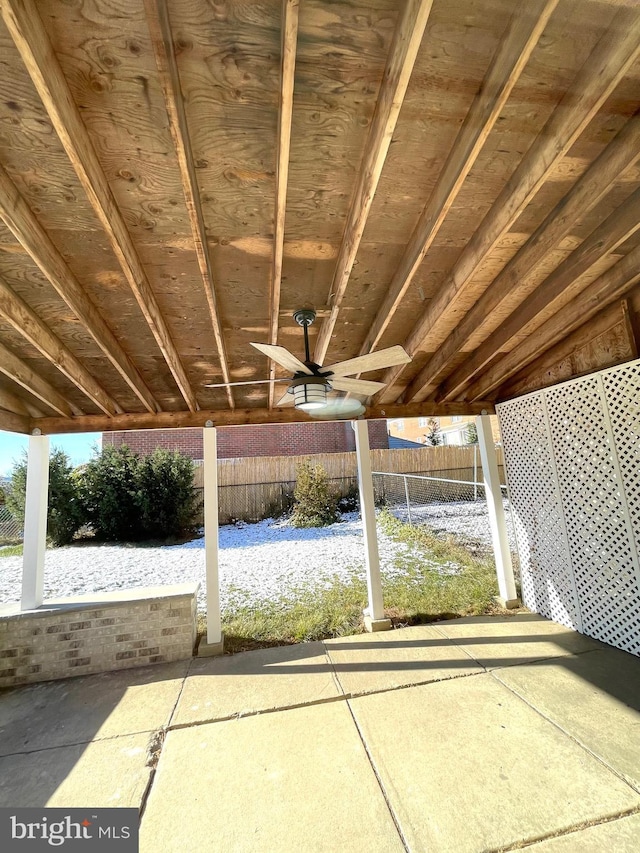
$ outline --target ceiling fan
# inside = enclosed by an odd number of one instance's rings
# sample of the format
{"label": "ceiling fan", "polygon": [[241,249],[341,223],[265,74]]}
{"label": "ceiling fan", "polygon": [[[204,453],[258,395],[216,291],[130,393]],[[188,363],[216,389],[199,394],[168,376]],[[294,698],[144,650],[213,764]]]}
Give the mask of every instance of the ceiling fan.
{"label": "ceiling fan", "polygon": [[[411,358],[400,345],[395,346],[360,356],[328,366],[322,367],[311,360],[309,347],[308,328],[317,317],[313,309],[301,309],[293,313],[293,318],[304,330],[305,357],[304,362],[282,346],[251,342],[251,345],[275,362],[293,373],[292,377],[284,379],[249,380],[227,383],[231,385],[266,384],[272,381],[289,383],[287,390],[275,406],[280,407],[292,402],[298,408],[308,413],[311,417],[330,420],[357,417],[366,411],[361,399],[340,397],[328,400],[327,395],[330,391],[346,392],[364,397],[371,396],[385,387],[385,383],[349,378],[349,374],[361,373],[411,362]],[[216,383],[204,387],[226,387],[226,383]]]}

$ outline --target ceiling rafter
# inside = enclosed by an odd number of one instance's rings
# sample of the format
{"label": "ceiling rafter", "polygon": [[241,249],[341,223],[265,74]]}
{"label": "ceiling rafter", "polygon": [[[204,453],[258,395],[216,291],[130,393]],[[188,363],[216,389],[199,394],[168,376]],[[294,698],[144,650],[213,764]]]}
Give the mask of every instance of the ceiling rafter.
{"label": "ceiling rafter", "polygon": [[[269,343],[277,346],[284,244],[286,205],[291,133],[299,11],[299,0],[283,0],[282,18],[281,62],[281,79],[276,166],[276,186],[274,224],[274,239],[269,310]],[[268,407],[273,408],[275,397],[275,387],[276,363],[270,360]]]}
{"label": "ceiling rafter", "polygon": [[[529,202],[533,199],[552,171],[599,110],[640,54],[640,40],[636,37],[640,23],[640,14],[636,9],[623,7],[615,16],[611,25],[600,39],[571,85],[470,240],[450,273],[404,343],[406,351],[413,357],[428,340],[430,349],[436,349],[456,325],[462,313],[461,302],[474,275]],[[399,393],[392,388],[404,368],[400,366],[388,370],[382,380],[390,387],[380,395],[382,400],[393,399]]]}
{"label": "ceiling rafter", "polygon": [[[82,411],[67,400],[48,382],[36,374],[27,364],[4,345],[0,342],[0,372],[24,388],[30,393],[65,418],[70,418],[75,415],[83,415]],[[109,416],[103,416],[108,422]]]}
{"label": "ceiling rafter", "polygon": [[640,247],[637,247],[588,286],[577,296],[564,306],[562,312],[556,314],[540,326],[515,349],[493,362],[469,388],[465,396],[472,401],[492,392],[533,361],[543,352],[550,348],[596,315],[608,305],[624,296],[640,279]]}
{"label": "ceiling rafter", "polygon": [[31,422],[29,418],[23,415],[8,411],[4,411],[0,410],[0,430],[5,430],[11,432],[26,434],[29,434],[31,430]]}
{"label": "ceiling rafter", "polygon": [[330,315],[324,321],[319,331],[314,350],[314,361],[320,365],[324,362],[360,243],[406,92],[431,9],[433,0],[407,0],[397,22],[369,134],[347,220],[327,303],[330,308]]}
{"label": "ceiling rafter", "polygon": [[[143,0],[165,102],[170,129],[176,151],[183,189],[191,227],[197,259],[203,283],[222,374],[223,382],[231,382],[213,270],[207,242],[207,236],[197,180],[176,59],[168,8],[165,0]],[[231,388],[227,385],[225,389],[229,406],[232,410],[235,406]]]}
{"label": "ceiling rafter", "polygon": [[371,328],[360,350],[360,354],[368,353],[377,346],[403,299],[417,271],[440,229],[468,174],[472,168],[553,12],[559,0],[538,0],[527,5],[526,14],[520,9],[515,10],[497,48],[479,91],[470,108],[444,165],[435,187],[419,219],[391,281],[385,297],[377,313]]}
{"label": "ceiling rafter", "polygon": [[75,314],[117,371],[148,411],[155,412],[160,408],[138,371],[122,348],[82,286],[77,281],[59,252],[4,169],[0,164],[0,216],[10,230],[59,295]]}
{"label": "ceiling rafter", "polygon": [[0,409],[4,409],[12,413],[29,417],[45,417],[44,413],[36,407],[16,395],[12,392],[4,388],[0,388]]}
{"label": "ceiling rafter", "polygon": [[4,318],[9,324],[33,346],[106,414],[111,416],[123,411],[113,398],[105,391],[85,367],[48,327],[26,302],[14,292],[0,276],[0,317]]}
{"label": "ceiling rafter", "polygon": [[[163,412],[156,415],[142,414],[125,414],[110,418],[98,414],[71,419],[49,417],[31,420],[31,425],[46,434],[145,429],[168,429],[194,427],[203,427],[206,421],[211,421],[214,426],[233,426],[251,424],[309,422],[309,416],[294,408],[259,409],[213,410],[202,410],[196,413],[182,412]],[[484,411],[492,414],[495,410],[493,402],[484,400],[471,403],[459,402],[438,405],[425,403],[402,406],[370,407],[362,417],[366,419],[376,419],[444,415],[480,414]]]}
{"label": "ceiling rafter", "polygon": [[38,12],[35,0],[2,0],[0,7],[4,21],[17,48],[64,148],[92,206],[100,221],[143,314],[183,397],[191,412],[199,409],[196,398],[124,221],[80,115]]}
{"label": "ceiling rafter", "polygon": [[458,396],[462,391],[492,359],[497,352],[504,351],[517,335],[532,333],[536,327],[536,319],[542,311],[551,307],[555,301],[561,298],[565,302],[587,286],[578,279],[603,257],[612,252],[640,228],[640,189],[638,189],[586,238],[580,246],[565,259],[500,325],[469,357],[461,368],[453,373],[443,385],[442,390],[436,399],[443,400]]}
{"label": "ceiling rafter", "polygon": [[408,402],[422,395],[438,382],[458,352],[462,351],[470,339],[502,304],[520,292],[523,300],[532,287],[527,288],[527,281],[538,267],[583,216],[607,194],[615,183],[640,157],[640,113],[633,116],[583,175],[576,182],[531,236],[493,280],[484,292],[406,389],[402,397]]}

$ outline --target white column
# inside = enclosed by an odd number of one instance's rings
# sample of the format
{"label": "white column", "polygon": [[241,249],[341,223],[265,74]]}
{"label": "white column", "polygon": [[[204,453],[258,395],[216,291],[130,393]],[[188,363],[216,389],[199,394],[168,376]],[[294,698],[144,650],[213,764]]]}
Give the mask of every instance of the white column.
{"label": "white column", "polygon": [[208,426],[203,429],[204,487],[204,517],[207,618],[207,644],[220,644],[222,639],[219,582],[218,553],[219,540],[218,517],[217,437],[216,429]]}
{"label": "white column", "polygon": [[510,549],[509,545],[495,448],[489,415],[481,415],[476,418],[476,423],[486,495],[489,519],[494,551],[499,590],[500,603],[506,607],[513,607],[518,604]]}
{"label": "white column", "polygon": [[365,559],[368,593],[368,607],[365,611],[365,624],[368,631],[385,630],[391,628],[391,621],[384,618],[384,612],[377,537],[374,496],[367,420],[360,420],[352,422],[355,433],[360,503],[365,545]]}
{"label": "white column", "polygon": [[28,610],[38,607],[43,604],[44,567],[46,544],[49,472],[49,436],[29,435],[24,529],[23,568],[21,610]]}

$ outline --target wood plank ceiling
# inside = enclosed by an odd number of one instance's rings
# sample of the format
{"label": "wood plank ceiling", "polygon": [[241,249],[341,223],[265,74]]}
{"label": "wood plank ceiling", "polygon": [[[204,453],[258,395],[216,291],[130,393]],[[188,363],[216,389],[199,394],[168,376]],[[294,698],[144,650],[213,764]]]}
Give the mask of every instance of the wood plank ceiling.
{"label": "wood plank ceiling", "polygon": [[324,365],[402,343],[413,362],[365,376],[388,385],[370,400],[367,417],[477,412],[506,397],[636,357],[640,301],[640,10],[634,0],[308,0],[0,0],[0,429],[54,432],[299,420],[308,417],[291,408],[274,408],[284,386],[272,382],[211,388],[207,384],[282,378],[286,373],[249,345],[253,341],[282,345],[303,357],[302,331],[291,317],[297,308],[314,307],[319,317],[310,329],[314,360]]}

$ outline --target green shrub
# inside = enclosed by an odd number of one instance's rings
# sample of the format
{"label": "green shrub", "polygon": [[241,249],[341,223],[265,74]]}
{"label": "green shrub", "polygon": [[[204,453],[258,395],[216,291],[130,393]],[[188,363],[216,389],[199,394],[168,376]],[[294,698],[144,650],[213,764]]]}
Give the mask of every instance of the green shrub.
{"label": "green shrub", "polygon": [[[79,492],[79,484],[68,457],[62,450],[54,448],[50,456],[49,471],[47,530],[48,537],[55,546],[69,544],[78,530],[83,525],[85,518]],[[14,517],[24,524],[26,492],[27,466],[27,456],[25,452],[21,461],[15,464],[12,472],[10,488],[7,497],[7,506]]]}
{"label": "green shrub", "polygon": [[168,536],[181,536],[192,531],[195,526],[195,519],[198,508],[198,498],[193,486],[194,467],[191,459],[179,453],[156,449],[153,453],[140,459],[137,474],[138,496],[140,511],[140,522],[146,533],[145,538],[164,538]]}
{"label": "green shrub", "polygon": [[134,541],[173,538],[191,532],[196,525],[197,499],[193,486],[193,460],[175,452],[158,449],[148,456],[141,457],[124,445],[120,447],[106,446],[100,455],[87,464],[82,473],[82,493],[87,518],[98,539],[105,541]]}
{"label": "green shrub", "polygon": [[330,489],[326,472],[321,466],[312,466],[308,463],[300,463],[296,470],[297,477],[294,492],[294,506],[291,518],[291,524],[296,527],[317,527],[330,525],[339,520],[339,514],[337,506],[337,499]]}
{"label": "green shrub", "polygon": [[126,445],[121,447],[105,446],[101,453],[85,465],[81,475],[81,489],[83,503],[87,520],[93,528],[96,538],[107,541],[133,541],[141,537],[137,488],[137,471],[139,456],[131,451]]}

